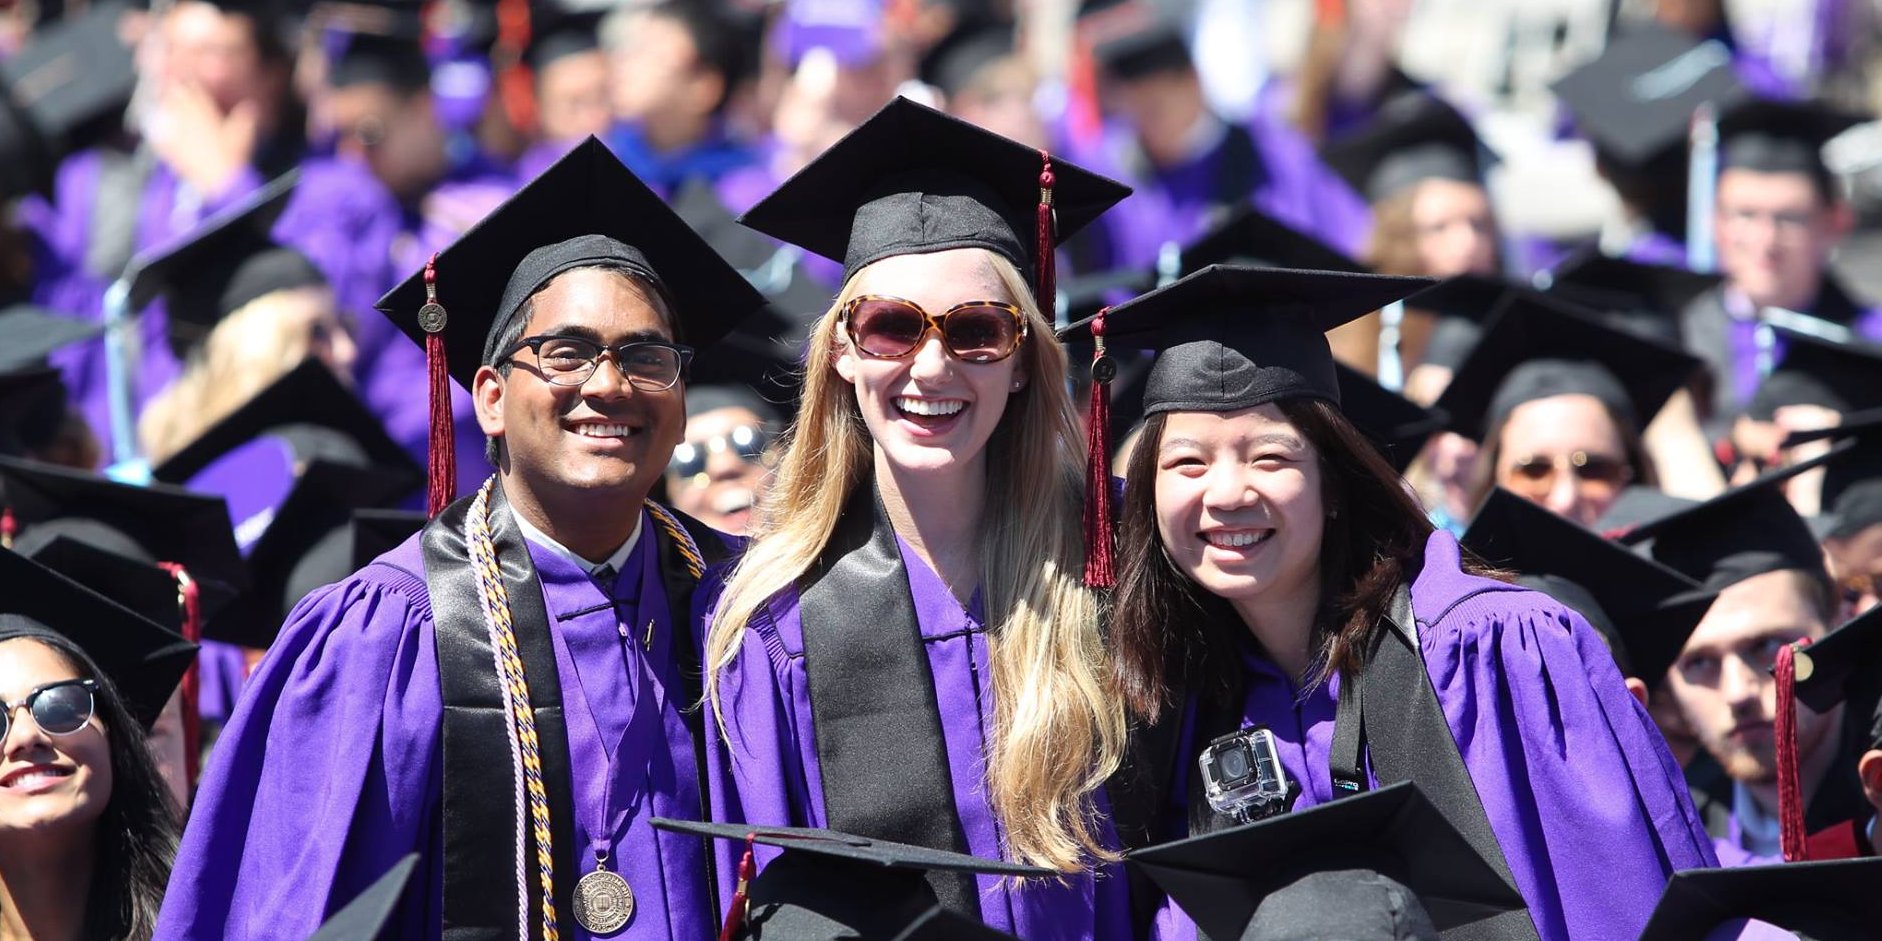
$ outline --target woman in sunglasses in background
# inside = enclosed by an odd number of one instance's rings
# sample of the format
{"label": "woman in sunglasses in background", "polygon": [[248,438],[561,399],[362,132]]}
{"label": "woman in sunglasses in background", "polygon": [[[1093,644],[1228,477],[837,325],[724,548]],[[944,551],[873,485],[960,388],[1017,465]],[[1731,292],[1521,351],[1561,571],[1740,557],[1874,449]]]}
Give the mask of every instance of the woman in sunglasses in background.
{"label": "woman in sunglasses in background", "polygon": [[[809,826],[1048,867],[1067,879],[943,876],[932,881],[942,903],[1028,939],[1113,937],[1129,930],[1122,879],[1089,875],[1111,843],[1093,807],[1097,790],[1122,751],[1124,730],[1099,643],[1097,597],[1083,586],[1081,437],[1066,387],[1067,360],[1027,278],[1052,235],[1035,233],[1042,183],[1051,183],[1059,237],[1071,234],[1129,191],[1054,159],[1044,182],[1040,153],[899,98],[745,215],[744,224],[846,264],[842,292],[811,333],[799,412],[785,440],[752,540],[716,598],[706,643],[707,693],[716,718],[715,818],[746,823]],[[893,913],[829,912],[865,937],[894,935]]]}
{"label": "woman in sunglasses in background", "polygon": [[749,387],[729,385],[704,385],[687,388],[685,438],[670,458],[665,481],[668,505],[724,533],[741,537],[749,531],[752,513],[768,483],[767,450],[780,422],[773,407]]}
{"label": "woman in sunglasses in background", "polygon": [[0,671],[0,938],[28,941],[144,941],[151,938],[179,836],[178,812],[146,745],[146,733],[193,657],[194,648],[180,637],[8,550],[0,552]]}

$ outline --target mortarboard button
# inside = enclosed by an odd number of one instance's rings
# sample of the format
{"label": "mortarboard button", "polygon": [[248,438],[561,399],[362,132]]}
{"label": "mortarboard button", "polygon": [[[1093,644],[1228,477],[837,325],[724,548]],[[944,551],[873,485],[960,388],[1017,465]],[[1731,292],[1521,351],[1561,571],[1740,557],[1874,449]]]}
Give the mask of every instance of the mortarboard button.
{"label": "mortarboard button", "polygon": [[403,897],[419,860],[418,853],[409,853],[396,863],[383,875],[346,905],[327,919],[307,941],[376,941],[387,935],[387,925]]}
{"label": "mortarboard button", "polygon": [[1368,125],[1323,148],[1322,159],[1356,191],[1375,204],[1430,178],[1482,184],[1487,168],[1483,157],[1487,151],[1468,119],[1442,99],[1424,93],[1403,95],[1389,99]]}
{"label": "mortarboard button", "polygon": [[[0,549],[0,583],[8,587],[0,593],[0,639],[16,635],[29,624],[61,634],[84,649],[119,689],[132,713],[148,728],[156,721],[196,655],[196,646],[141,615],[83,586],[78,582],[10,550]],[[24,619],[24,624],[7,615]]]}
{"label": "mortarboard button", "polygon": [[1793,654],[1796,698],[1821,715],[1827,713],[1840,703],[1849,703],[1851,711],[1869,717],[1859,750],[1882,747],[1882,606],[1878,606],[1844,623],[1817,641]]}
{"label": "mortarboard button", "polygon": [[1874,890],[1882,881],[1882,859],[1854,859],[1733,868],[1688,870],[1673,874],[1639,941],[1700,941],[1721,924],[1750,917],[1796,932],[1812,941],[1853,941],[1875,937],[1875,926],[1882,923],[1882,894]]}
{"label": "mortarboard button", "polygon": [[1315,873],[1367,869],[1412,889],[1441,933],[1525,907],[1521,896],[1471,846],[1415,784],[1409,781],[1251,824],[1128,853],[1126,862],[1149,876],[1193,919],[1205,937],[1222,941],[1241,938],[1263,900]]}

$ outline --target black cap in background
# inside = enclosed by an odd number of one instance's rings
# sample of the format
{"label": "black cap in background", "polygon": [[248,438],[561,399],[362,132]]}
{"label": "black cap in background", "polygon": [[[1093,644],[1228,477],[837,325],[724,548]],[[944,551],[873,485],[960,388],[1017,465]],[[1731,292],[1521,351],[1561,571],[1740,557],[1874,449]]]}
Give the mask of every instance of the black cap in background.
{"label": "black cap in background", "polygon": [[[447,313],[443,334],[449,375],[468,390],[478,369],[502,353],[490,348],[524,303],[554,277],[577,266],[606,265],[623,267],[658,285],[675,314],[680,342],[705,350],[763,305],[763,297],[592,135],[504,202],[439,255],[436,265],[436,297]],[[424,344],[427,334],[417,315],[426,302],[425,273],[420,269],[380,298],[376,306],[416,343]]]}
{"label": "black cap in background", "polygon": [[[1011,261],[1030,281],[1034,266],[1042,158],[1039,151],[899,96],[797,173],[739,218],[744,225],[843,264],[845,281],[863,266],[887,257],[969,247],[985,248]],[[1130,188],[1053,156],[1054,244],[1069,238],[1130,193]]]}
{"label": "black cap in background", "polygon": [[1757,100],[1738,105],[1721,117],[1719,127],[1721,146],[1721,170],[1737,168],[1763,173],[1802,173],[1827,184],[1828,172],[1822,157],[1823,147],[1833,138],[1868,119],[1864,116],[1847,112],[1820,101]]}
{"label": "black cap in background", "polygon": [[1700,41],[1683,32],[1647,21],[1614,38],[1597,58],[1567,74],[1552,86],[1557,97],[1573,114],[1577,127],[1605,157],[1627,168],[1644,168],[1666,155],[1683,153],[1693,116],[1700,105],[1709,103],[1720,112],[1751,99],[1751,94],[1734,74],[1731,49],[1716,40]]}
{"label": "black cap in background", "polygon": [[1849,703],[1851,714],[1846,721],[1853,723],[1866,716],[1866,735],[1858,750],[1882,747],[1882,606],[1877,606],[1841,625],[1819,640],[1795,652],[1796,674],[1795,697],[1821,715],[1841,703]]}
{"label": "black cap in background", "polygon": [[62,347],[98,336],[103,332],[101,325],[70,316],[64,316],[30,304],[15,304],[0,310],[0,373],[9,373],[44,365],[48,356]]}
{"label": "black cap in background", "polygon": [[1302,269],[1362,273],[1370,270],[1344,253],[1250,206],[1241,206],[1183,249],[1180,258],[1180,274],[1186,275],[1214,264]]}
{"label": "black cap in background", "polygon": [[67,415],[67,391],[60,372],[52,366],[0,373],[0,456],[24,457],[51,443],[59,434]]}
{"label": "black cap in background", "polygon": [[388,923],[403,897],[419,860],[418,853],[409,853],[392,866],[387,872],[345,906],[328,918],[307,941],[377,941],[386,936]]}
{"label": "black cap in background", "polygon": [[975,873],[1013,877],[1049,877],[1055,874],[1040,868],[856,836],[821,829],[712,823],[655,818],[653,822],[658,829],[778,848],[784,851],[759,870],[748,891],[747,936],[760,941],[830,941],[859,938],[893,938],[926,916],[938,903],[926,877],[930,873]]}
{"label": "black cap in background", "polygon": [[940,906],[936,906],[918,918],[900,934],[895,936],[893,941],[1017,941],[1014,936],[986,925],[977,919],[971,918]]}
{"label": "black cap in background", "polygon": [[430,62],[417,36],[362,33],[349,37],[344,48],[328,66],[327,83],[333,90],[369,86],[382,86],[398,94],[407,95],[428,89],[431,81]]}
{"label": "black cap in background", "polygon": [[[1325,332],[1431,284],[1427,278],[1214,265],[1114,308],[1106,315],[1105,338],[1109,349],[1158,351],[1143,394],[1145,415],[1174,411],[1232,411],[1303,396],[1340,403],[1340,385]],[[1094,317],[1061,330],[1062,337],[1088,338]]]}
{"label": "black cap in background", "polygon": [[1355,427],[1371,440],[1388,462],[1402,474],[1417,457],[1429,439],[1448,425],[1448,417],[1442,411],[1423,407],[1384,387],[1370,377],[1341,363],[1336,363],[1341,409]]}
{"label": "black cap in background", "polygon": [[1526,286],[1499,276],[1465,274],[1452,277],[1405,300],[1407,307],[1436,314],[1438,321],[1424,347],[1421,364],[1453,370],[1462,364],[1480,340],[1485,326],[1507,296],[1514,292],[1529,290]]}
{"label": "black cap in background", "polygon": [[352,552],[352,570],[357,571],[379,556],[391,550],[422,529],[427,521],[426,515],[417,511],[382,509],[361,509],[354,512]]}
{"label": "black cap in background", "polygon": [[1781,327],[1771,327],[1784,343],[1784,352],[1754,394],[1746,413],[1756,420],[1772,421],[1776,407],[1803,404],[1819,405],[1841,412],[1864,411],[1882,407],[1882,346],[1863,342],[1837,342]]}
{"label": "black cap in background", "polygon": [[[1525,908],[1521,897],[1444,817],[1413,781],[1409,781],[1251,824],[1128,853],[1127,863],[1150,877],[1195,921],[1203,936],[1220,941],[1242,938],[1263,901],[1316,873],[1366,869],[1402,884],[1416,894],[1434,926],[1441,932]],[[1325,912],[1329,928],[1352,913],[1335,910]]]}
{"label": "black cap in background", "polygon": [[1548,274],[1546,292],[1581,306],[1608,315],[1610,319],[1645,335],[1676,344],[1683,342],[1679,321],[1680,313],[1701,294],[1723,282],[1719,275],[1697,273],[1677,266],[1649,264],[1603,254],[1591,249],[1566,261]]}
{"label": "black cap in background", "polygon": [[1077,9],[1076,36],[1079,44],[1090,51],[1095,62],[1112,78],[1130,81],[1169,71],[1194,69],[1194,63],[1179,22],[1173,12],[1150,0],[1084,0]]}
{"label": "black cap in background", "polygon": [[119,20],[129,9],[120,3],[104,3],[36,30],[18,52],[0,64],[0,197],[11,198],[34,192],[50,194],[56,168],[64,155],[81,150],[121,130],[124,112],[138,83],[131,52],[120,39]]}
{"label": "black cap in background", "polygon": [[1454,431],[1479,442],[1519,405],[1542,398],[1572,394],[1592,395],[1637,430],[1644,428],[1665,403],[1701,367],[1701,361],[1671,345],[1658,342],[1605,323],[1585,310],[1528,291],[1507,297],[1471,354],[1459,367],[1435,405],[1449,413]]}
{"label": "black cap in background", "polygon": [[532,34],[525,52],[525,59],[530,68],[538,72],[561,59],[600,50],[599,25],[608,10],[600,9],[575,11],[562,9],[555,5],[537,3],[532,14]]}
{"label": "black cap in background", "polygon": [[1581,613],[1607,640],[1624,675],[1638,677],[1655,686],[1678,657],[1692,631],[1706,613],[1717,594],[1703,591],[1693,580],[1501,488],[1495,488],[1479,509],[1459,543],[1492,565],[1544,580],[1534,586]]}
{"label": "black cap in background", "polygon": [[1482,184],[1487,170],[1487,150],[1467,118],[1446,102],[1431,94],[1406,94],[1390,98],[1366,127],[1345,136],[1321,150],[1323,160],[1369,202],[1377,203],[1430,178]]}
{"label": "black cap in background", "polygon": [[1882,859],[1856,859],[1714,869],[1694,869],[1673,874],[1639,941],[1700,941],[1721,924],[1740,919],[1757,919],[1796,933],[1810,941],[1861,941],[1874,938],[1882,917]]}
{"label": "black cap in background", "polygon": [[1830,439],[1853,442],[1841,455],[1828,463],[1820,488],[1820,514],[1813,522],[1813,529],[1823,538],[1849,538],[1882,522],[1882,408],[1848,414],[1838,427],[1791,433],[1781,445],[1786,450],[1813,441]]}
{"label": "black cap in background", "polygon": [[197,647],[175,633],[55,571],[10,550],[0,549],[0,583],[8,587],[0,593],[0,639],[6,639],[37,627],[63,635],[84,650],[120,689],[131,712],[148,728],[155,722],[195,657]]}

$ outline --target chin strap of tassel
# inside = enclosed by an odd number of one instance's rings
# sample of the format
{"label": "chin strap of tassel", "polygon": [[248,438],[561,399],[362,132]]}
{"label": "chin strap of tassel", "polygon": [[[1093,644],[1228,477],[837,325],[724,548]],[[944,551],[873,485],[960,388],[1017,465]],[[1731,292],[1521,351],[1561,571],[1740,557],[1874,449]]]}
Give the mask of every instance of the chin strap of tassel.
{"label": "chin strap of tassel", "polygon": [[1088,451],[1084,520],[1086,544],[1085,586],[1095,588],[1112,588],[1115,584],[1113,549],[1111,482],[1108,435],[1109,417],[1109,385],[1115,376],[1115,362],[1107,355],[1104,336],[1106,311],[1101,310],[1090,326],[1094,341],[1094,355],[1091,368],[1091,386],[1086,428]]}
{"label": "chin strap of tassel", "polygon": [[1804,799],[1801,788],[1796,739],[1798,705],[1794,693],[1796,681],[1808,679],[1814,668],[1812,658],[1802,650],[1810,641],[1806,639],[1779,649],[1774,669],[1777,685],[1776,746],[1781,844],[1784,861],[1789,862],[1803,861],[1807,855]]}
{"label": "chin strap of tassel", "polygon": [[745,925],[748,917],[748,894],[751,881],[755,878],[756,870],[754,855],[755,832],[747,836],[747,844],[738,865],[736,886],[725,921],[719,936],[719,941],[734,941]]}
{"label": "chin strap of tassel", "polygon": [[437,299],[435,266],[438,257],[435,253],[427,263],[424,272],[426,302],[418,311],[418,321],[424,331],[429,403],[427,514],[434,517],[455,499],[455,439],[444,338],[448,315]]}
{"label": "chin strap of tassel", "polygon": [[[185,760],[185,780],[192,790],[198,778],[201,749],[201,728],[199,702],[199,662],[193,662],[185,674],[181,687],[181,706]],[[160,562],[159,566],[176,580],[184,638],[192,643],[201,643],[201,615],[199,586],[180,563]]]}

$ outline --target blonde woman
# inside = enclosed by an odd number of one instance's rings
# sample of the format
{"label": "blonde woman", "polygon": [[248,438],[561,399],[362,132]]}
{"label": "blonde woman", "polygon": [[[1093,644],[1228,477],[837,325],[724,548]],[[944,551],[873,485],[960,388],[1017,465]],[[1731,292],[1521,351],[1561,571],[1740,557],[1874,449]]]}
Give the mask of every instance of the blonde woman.
{"label": "blonde woman", "polygon": [[[744,223],[845,264],[845,286],[810,338],[802,400],[751,543],[725,580],[709,621],[707,694],[719,737],[711,775],[716,816],[749,823],[811,826],[1050,867],[1062,878],[1013,880],[947,874],[930,879],[942,903],[1026,938],[1123,937],[1130,931],[1122,877],[1092,878],[1112,843],[1098,791],[1123,751],[1124,728],[1098,638],[1098,599],[1083,586],[1082,440],[1065,385],[1067,362],[1022,270],[1035,268],[1041,183],[1050,185],[1064,236],[1125,195],[1124,188],[1054,160],[1043,182],[1041,154],[899,98],[752,210]],[[895,915],[856,898],[823,913],[870,937],[889,930]]]}

